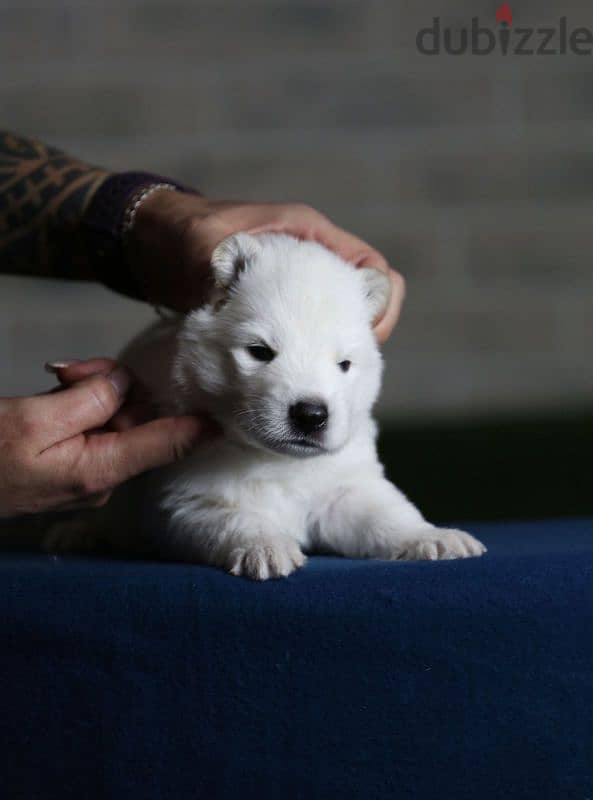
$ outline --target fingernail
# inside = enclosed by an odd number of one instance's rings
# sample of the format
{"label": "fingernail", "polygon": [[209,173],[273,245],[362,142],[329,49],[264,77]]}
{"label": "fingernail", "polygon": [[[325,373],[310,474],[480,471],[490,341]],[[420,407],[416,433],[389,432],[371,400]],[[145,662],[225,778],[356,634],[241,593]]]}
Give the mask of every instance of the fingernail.
{"label": "fingernail", "polygon": [[63,359],[59,360],[54,360],[46,362],[44,366],[45,371],[51,374],[55,374],[58,370],[66,368],[76,363],[80,363],[78,359]]}
{"label": "fingernail", "polygon": [[125,368],[119,367],[109,374],[109,378],[119,396],[124,397],[131,385],[132,379],[128,371]]}

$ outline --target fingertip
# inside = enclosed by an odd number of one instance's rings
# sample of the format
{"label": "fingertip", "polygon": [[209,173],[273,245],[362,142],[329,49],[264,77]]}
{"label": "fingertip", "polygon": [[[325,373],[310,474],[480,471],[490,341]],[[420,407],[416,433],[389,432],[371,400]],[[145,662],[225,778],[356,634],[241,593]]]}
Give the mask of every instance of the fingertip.
{"label": "fingertip", "polygon": [[57,360],[47,361],[44,365],[44,369],[47,373],[52,374],[57,374],[61,371],[70,367],[75,364],[79,363],[77,359],[61,359]]}
{"label": "fingertip", "polygon": [[181,435],[185,436],[188,440],[197,441],[215,432],[214,425],[210,420],[204,417],[194,416],[188,415],[174,418],[175,424]]}
{"label": "fingertip", "polygon": [[390,337],[397,323],[397,313],[391,308],[389,308],[381,320],[377,324],[374,329],[375,336],[379,344],[381,345],[385,344]]}
{"label": "fingertip", "polygon": [[182,459],[204,440],[205,422],[197,416],[171,416],[157,419],[118,435],[122,453],[128,453],[124,469],[130,475],[165,465]]}
{"label": "fingertip", "polygon": [[120,398],[124,398],[127,394],[132,384],[133,379],[131,373],[124,367],[117,367],[107,376],[117,394]]}
{"label": "fingertip", "polygon": [[116,361],[109,358],[95,358],[84,360],[58,361],[48,362],[46,365],[46,370],[55,375],[62,384],[72,384],[97,374],[106,375],[113,371],[116,366]]}
{"label": "fingertip", "polygon": [[376,338],[379,345],[383,345],[389,337],[392,329],[391,325],[386,321],[386,317],[383,318],[374,328],[375,339]]}
{"label": "fingertip", "polygon": [[392,282],[394,294],[395,294],[401,306],[401,304],[405,298],[406,294],[406,280],[402,274],[390,267],[389,270],[390,279]]}

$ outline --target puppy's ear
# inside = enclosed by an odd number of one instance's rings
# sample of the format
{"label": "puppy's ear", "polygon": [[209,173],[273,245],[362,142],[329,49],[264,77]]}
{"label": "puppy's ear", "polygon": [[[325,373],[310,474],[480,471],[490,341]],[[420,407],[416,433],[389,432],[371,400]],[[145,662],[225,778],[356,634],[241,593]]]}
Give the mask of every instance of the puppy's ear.
{"label": "puppy's ear", "polygon": [[372,267],[359,268],[358,272],[361,278],[369,312],[370,319],[374,322],[381,318],[388,306],[391,295],[391,282],[388,275],[384,272]]}
{"label": "puppy's ear", "polygon": [[223,240],[215,249],[211,258],[211,262],[216,288],[224,290],[228,289],[234,283],[245,268],[260,253],[260,245],[255,237],[242,233],[238,233]]}

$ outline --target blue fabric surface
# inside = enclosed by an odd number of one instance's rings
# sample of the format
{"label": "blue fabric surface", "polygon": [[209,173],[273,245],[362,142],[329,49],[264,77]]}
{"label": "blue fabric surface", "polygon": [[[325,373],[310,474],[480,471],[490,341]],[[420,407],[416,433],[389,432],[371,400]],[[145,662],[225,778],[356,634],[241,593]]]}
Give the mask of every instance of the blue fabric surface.
{"label": "blue fabric surface", "polygon": [[484,559],[437,563],[385,563],[316,558],[289,579],[258,585],[199,566],[6,554],[0,556],[0,626],[0,796],[9,800],[97,799],[180,800],[203,798],[426,800],[515,800],[585,800],[593,796],[593,522],[567,522],[467,526],[491,548]]}

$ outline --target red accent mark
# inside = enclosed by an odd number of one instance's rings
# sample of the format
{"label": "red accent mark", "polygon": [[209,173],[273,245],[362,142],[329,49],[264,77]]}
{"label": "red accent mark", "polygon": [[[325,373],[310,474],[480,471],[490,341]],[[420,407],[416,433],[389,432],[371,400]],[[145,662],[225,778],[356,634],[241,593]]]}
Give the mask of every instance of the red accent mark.
{"label": "red accent mark", "polygon": [[512,26],[513,22],[513,17],[512,12],[510,6],[508,2],[504,2],[502,6],[497,10],[496,17],[496,23],[503,23],[505,22]]}

